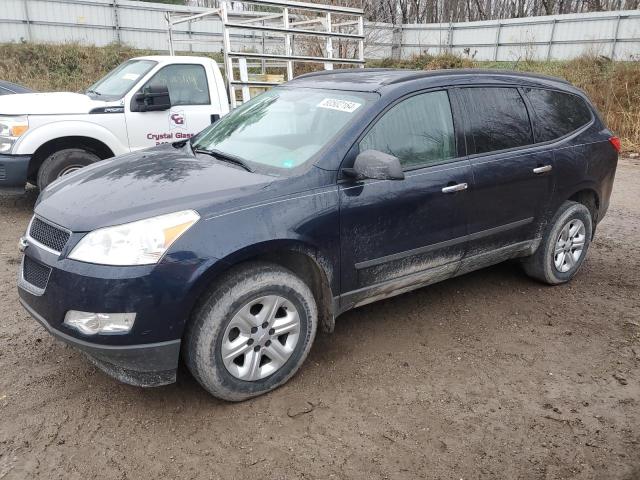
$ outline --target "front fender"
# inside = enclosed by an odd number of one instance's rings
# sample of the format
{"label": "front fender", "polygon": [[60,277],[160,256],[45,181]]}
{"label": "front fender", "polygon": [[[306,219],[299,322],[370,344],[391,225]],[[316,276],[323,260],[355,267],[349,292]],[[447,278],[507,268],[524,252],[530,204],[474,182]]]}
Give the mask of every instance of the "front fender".
{"label": "front fender", "polygon": [[254,256],[278,250],[299,250],[313,252],[313,257],[322,264],[334,292],[339,291],[338,278],[340,250],[339,227],[339,204],[336,186],[289,195],[222,214],[204,214],[199,226],[201,238],[207,239],[208,243],[202,247],[209,251],[209,256],[222,259],[226,262],[234,263],[250,254]]}
{"label": "front fender", "polygon": [[31,155],[41,146],[47,142],[64,137],[77,136],[92,138],[105,144],[116,156],[129,152],[128,145],[123,144],[111,131],[104,127],[95,123],[75,120],[63,120],[45,124],[28,130],[15,144],[12,153],[16,155]]}

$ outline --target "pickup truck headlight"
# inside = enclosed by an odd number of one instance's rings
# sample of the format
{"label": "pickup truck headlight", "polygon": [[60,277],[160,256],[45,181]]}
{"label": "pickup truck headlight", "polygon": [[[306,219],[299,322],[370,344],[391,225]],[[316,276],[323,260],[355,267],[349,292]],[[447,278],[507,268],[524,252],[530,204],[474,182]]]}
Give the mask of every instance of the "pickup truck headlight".
{"label": "pickup truck headlight", "polygon": [[117,266],[147,265],[157,263],[174,242],[194,224],[198,221],[199,217],[198,213],[192,210],[186,210],[121,225],[94,230],[83,237],[70,253],[69,258],[83,262]]}
{"label": "pickup truck headlight", "polygon": [[12,149],[13,145],[18,138],[28,130],[29,125],[27,116],[0,116],[0,153],[4,153],[8,152]]}

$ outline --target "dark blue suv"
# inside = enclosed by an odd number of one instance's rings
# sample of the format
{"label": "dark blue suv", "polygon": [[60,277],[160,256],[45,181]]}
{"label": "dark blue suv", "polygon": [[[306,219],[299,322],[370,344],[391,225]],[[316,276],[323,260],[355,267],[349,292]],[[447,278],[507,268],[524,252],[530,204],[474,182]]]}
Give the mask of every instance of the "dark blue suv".
{"label": "dark blue suv", "polygon": [[526,274],[551,285],[569,281],[581,267],[597,224],[607,212],[620,145],[582,92],[562,80],[519,73],[475,70],[431,72],[364,69],[315,73],[300,77],[253,99],[189,140],[105,160],[58,180],[42,192],[22,245],[24,257],[19,278],[19,293],[23,307],[54,335],[86,352],[97,365],[123,382],[144,386],[173,383],[181,355],[197,380],[216,397],[236,401],[261,394],[282,385],[297,371],[310,350],[318,326],[330,332],[338,315],[347,310],[512,258],[521,258]]}

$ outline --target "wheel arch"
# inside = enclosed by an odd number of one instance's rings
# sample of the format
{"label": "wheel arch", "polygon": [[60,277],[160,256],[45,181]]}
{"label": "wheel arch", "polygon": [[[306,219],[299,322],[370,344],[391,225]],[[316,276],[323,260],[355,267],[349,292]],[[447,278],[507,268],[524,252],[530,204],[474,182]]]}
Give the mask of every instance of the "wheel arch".
{"label": "wheel arch", "polygon": [[587,187],[578,190],[570,196],[567,200],[574,201],[583,205],[589,210],[592,220],[592,239],[594,238],[597,224],[599,220],[600,204],[600,197],[597,191],[591,187]]}
{"label": "wheel arch", "polygon": [[598,212],[600,208],[600,198],[598,192],[594,188],[588,187],[587,188],[583,188],[577,191],[570,196],[568,200],[583,204],[589,209],[595,224],[598,219]]}
{"label": "wheel arch", "polygon": [[544,233],[556,213],[566,201],[573,201],[582,204],[589,210],[592,220],[592,239],[594,237],[597,223],[600,219],[599,215],[601,204],[597,186],[594,182],[581,182],[580,184],[571,186],[573,188],[562,188],[558,191],[555,191],[553,196],[544,208],[544,212],[540,217],[535,233],[535,238],[540,238]]}
{"label": "wheel arch", "polygon": [[321,255],[317,249],[303,242],[287,240],[272,240],[249,246],[236,251],[215,262],[208,270],[201,275],[194,288],[194,306],[198,304],[200,300],[218,279],[239,265],[251,262],[267,262],[275,264],[290,270],[304,281],[312,291],[318,308],[319,322],[320,327],[326,332],[332,332],[335,324],[335,312],[333,304],[333,296],[332,281],[334,273],[329,261]]}
{"label": "wheel arch", "polygon": [[30,181],[34,180],[45,159],[55,152],[68,148],[78,148],[83,149],[95,154],[101,159],[113,157],[115,153],[108,145],[101,141],[91,137],[81,136],[66,136],[52,139],[44,143],[36,149],[30,160],[28,172],[28,177]]}

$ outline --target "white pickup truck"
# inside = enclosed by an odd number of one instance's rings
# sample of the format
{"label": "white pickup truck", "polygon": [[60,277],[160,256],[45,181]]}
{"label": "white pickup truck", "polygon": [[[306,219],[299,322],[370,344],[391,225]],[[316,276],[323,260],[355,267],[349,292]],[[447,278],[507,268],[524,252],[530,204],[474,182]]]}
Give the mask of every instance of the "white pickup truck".
{"label": "white pickup truck", "polygon": [[0,191],[23,191],[27,182],[34,184],[43,189],[55,179],[96,161],[154,145],[190,138],[229,111],[229,103],[221,73],[216,62],[210,58],[186,56],[149,56],[131,59],[117,67],[83,93],[69,93],[65,92],[6,95],[0,97]]}

